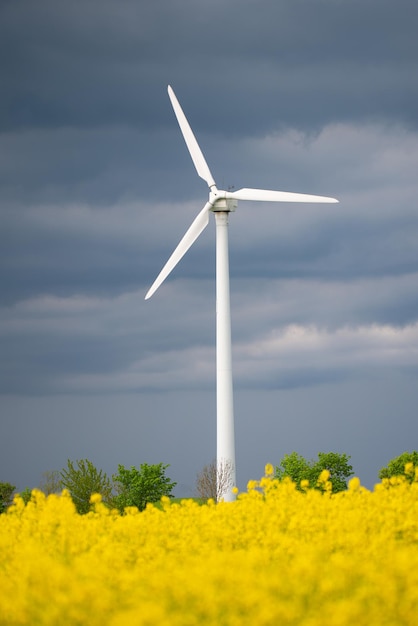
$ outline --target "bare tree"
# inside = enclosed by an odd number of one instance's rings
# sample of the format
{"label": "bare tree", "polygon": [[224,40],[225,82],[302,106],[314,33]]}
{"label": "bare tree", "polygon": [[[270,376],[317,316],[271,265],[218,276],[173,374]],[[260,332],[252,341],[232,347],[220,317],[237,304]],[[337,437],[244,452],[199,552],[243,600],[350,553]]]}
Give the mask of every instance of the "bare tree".
{"label": "bare tree", "polygon": [[59,493],[63,488],[61,481],[60,472],[57,470],[52,470],[43,472],[41,481],[40,490],[44,492],[47,495],[54,493]]}
{"label": "bare tree", "polygon": [[215,460],[204,466],[202,470],[197,474],[196,483],[196,490],[198,498],[206,499],[210,498],[217,502],[222,499],[223,494],[235,485],[232,484],[233,468],[231,461],[227,460],[218,462]]}

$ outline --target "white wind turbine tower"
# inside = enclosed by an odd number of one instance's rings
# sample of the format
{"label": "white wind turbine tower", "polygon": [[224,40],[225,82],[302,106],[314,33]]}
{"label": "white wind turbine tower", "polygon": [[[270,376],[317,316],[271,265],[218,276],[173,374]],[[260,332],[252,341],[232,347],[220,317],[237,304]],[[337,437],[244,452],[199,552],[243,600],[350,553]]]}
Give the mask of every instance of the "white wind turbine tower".
{"label": "white wind turbine tower", "polygon": [[279,202],[334,203],[339,201],[334,198],[296,193],[259,189],[243,188],[236,191],[219,190],[182,109],[170,85],[168,92],[173,108],[198,175],[207,182],[209,189],[209,199],[195,219],[170,257],[144,298],[150,298],[167,277],[208,224],[210,211],[214,213],[216,222],[216,341],[217,411],[217,459],[218,473],[222,466],[231,468],[231,486],[227,487],[222,497],[226,502],[234,499],[232,488],[236,483],[235,449],[231,352],[231,332],[228,241],[228,214],[236,209],[238,200]]}

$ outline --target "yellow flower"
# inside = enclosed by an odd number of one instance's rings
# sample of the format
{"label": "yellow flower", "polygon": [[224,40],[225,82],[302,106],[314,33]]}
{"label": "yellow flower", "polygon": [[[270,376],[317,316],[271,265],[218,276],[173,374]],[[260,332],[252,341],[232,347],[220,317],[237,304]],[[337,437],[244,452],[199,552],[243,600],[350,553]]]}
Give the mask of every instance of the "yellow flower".
{"label": "yellow flower", "polygon": [[405,464],[405,466],[404,471],[406,475],[413,474],[414,472],[414,466],[412,462],[409,462]]}
{"label": "yellow flower", "polygon": [[350,479],[348,485],[348,489],[351,491],[358,491],[360,487],[360,480],[358,477],[354,477]]}
{"label": "yellow flower", "polygon": [[324,483],[329,480],[330,476],[330,471],[327,469],[323,469],[325,470],[322,470],[320,475],[318,479],[318,483]]}
{"label": "yellow flower", "polygon": [[[198,505],[192,500],[183,500],[179,505],[163,498],[162,505],[149,505],[142,513],[135,507],[127,508],[123,515],[108,509],[95,494],[92,498],[94,513],[78,515],[69,494],[45,496],[37,491],[26,506],[20,497],[0,518],[0,589],[1,623],[16,626],[88,625],[167,626],[235,626],[243,624],[297,626],[367,626],[371,624],[415,624],[418,611],[418,485],[405,480],[383,481],[372,492],[362,488],[358,478],[351,478],[347,491],[327,496],[315,489],[298,490],[293,482],[275,480],[266,476],[258,481],[250,481],[248,492],[240,493],[235,503]],[[322,491],[329,491],[329,473],[321,475]]]}
{"label": "yellow flower", "polygon": [[274,472],[274,468],[272,464],[270,463],[269,463],[265,465],[265,474],[267,477],[272,476],[273,476]]}

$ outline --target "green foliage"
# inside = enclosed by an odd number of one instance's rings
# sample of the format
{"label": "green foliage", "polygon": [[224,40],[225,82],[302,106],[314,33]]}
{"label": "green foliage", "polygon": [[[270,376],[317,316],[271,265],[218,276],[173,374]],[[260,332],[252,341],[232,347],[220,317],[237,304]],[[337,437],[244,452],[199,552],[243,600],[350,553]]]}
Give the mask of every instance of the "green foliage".
{"label": "green foliage", "polygon": [[330,480],[332,484],[332,492],[334,493],[346,490],[348,478],[354,474],[352,465],[349,462],[350,456],[332,452],[326,453],[320,452],[318,455],[318,460],[314,466],[317,473],[317,481],[321,472],[325,469],[330,470]]}
{"label": "green foliage", "polygon": [[5,482],[0,482],[0,513],[4,513],[7,509],[12,503],[13,499],[13,494],[16,488],[16,487],[9,483]]}
{"label": "green foliage", "polygon": [[311,488],[322,489],[317,483],[321,472],[325,469],[330,472],[330,480],[332,484],[332,492],[335,493],[347,489],[347,479],[354,473],[352,467],[349,463],[350,456],[331,452],[327,453],[319,452],[317,460],[308,460],[295,452],[284,456],[279,465],[275,467],[275,477],[282,480],[287,477],[291,478],[296,484],[298,489],[302,490],[301,483],[304,479],[308,481]]}
{"label": "green foliage", "polygon": [[311,464],[302,456],[295,452],[290,453],[292,454],[286,454],[280,462],[280,466],[275,466],[275,478],[282,480],[287,477],[292,479],[300,489],[300,484],[302,480],[309,480],[311,485],[312,469]]}
{"label": "green foliage", "polygon": [[412,452],[405,452],[390,461],[387,466],[382,468],[379,472],[379,479],[390,478],[393,476],[397,476],[404,475],[406,479],[410,482],[414,481],[415,475],[415,471],[405,473],[405,467],[408,463],[412,463],[415,468],[418,468],[418,454],[417,450]]}
{"label": "green foliage", "polygon": [[78,512],[82,514],[87,513],[90,509],[90,499],[92,494],[97,493],[101,494],[103,502],[110,505],[112,504],[112,485],[110,480],[102,470],[98,470],[89,459],[77,460],[76,465],[68,458],[67,465],[60,473],[62,487],[68,490],[76,507]]}
{"label": "green foliage", "polygon": [[30,488],[26,487],[23,491],[19,493],[19,495],[23,500],[26,505],[30,500],[32,491]]}
{"label": "green foliage", "polygon": [[113,479],[117,485],[118,494],[115,499],[116,506],[122,512],[127,507],[134,506],[141,510],[145,509],[147,503],[158,502],[162,496],[172,497],[171,493],[177,483],[171,481],[165,474],[165,472],[169,465],[157,464],[151,465],[145,463],[140,465],[140,470],[133,466],[129,470],[122,465],[118,465],[118,473],[113,476]]}

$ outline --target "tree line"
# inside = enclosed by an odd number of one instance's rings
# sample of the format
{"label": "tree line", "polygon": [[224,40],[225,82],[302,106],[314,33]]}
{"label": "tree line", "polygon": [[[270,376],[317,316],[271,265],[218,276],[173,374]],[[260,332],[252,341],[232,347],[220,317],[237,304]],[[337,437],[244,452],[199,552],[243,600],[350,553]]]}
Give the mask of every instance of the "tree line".
{"label": "tree line", "polygon": [[[99,493],[106,505],[123,513],[126,507],[135,507],[142,511],[148,503],[159,502],[163,496],[173,497],[172,493],[177,483],[172,481],[166,474],[169,465],[143,463],[139,467],[118,465],[118,472],[109,477],[105,472],[96,468],[92,462],[87,459],[73,461],[69,459],[65,468],[60,471],[45,472],[40,488],[45,494],[58,493],[65,489],[69,492],[77,510],[81,514],[87,513],[91,507],[90,501],[92,494]],[[274,469],[274,478],[280,480],[291,479],[299,490],[304,491],[308,488],[322,489],[319,478],[323,470],[329,470],[333,494],[347,489],[347,481],[354,473],[348,454],[319,452],[317,458],[309,460],[295,452],[285,455]],[[229,464],[212,461],[196,475],[196,496],[203,500],[212,498],[215,502],[230,484],[232,472]],[[379,479],[402,475],[411,482],[415,479],[415,471],[410,470],[418,467],[418,451],[404,453],[393,459],[379,471]],[[12,502],[16,486],[6,482],[0,482],[0,513],[4,512]],[[31,490],[25,489],[20,495],[27,503],[31,496]],[[408,466],[410,471],[405,471]]]}
{"label": "tree line", "polygon": [[[134,506],[142,511],[146,506],[148,502],[159,502],[162,496],[173,497],[172,492],[177,483],[172,481],[165,473],[169,465],[142,463],[139,468],[132,466],[128,468],[120,464],[117,472],[110,478],[103,470],[99,469],[88,459],[83,459],[75,461],[68,459],[67,466],[60,471],[49,471],[44,473],[40,489],[47,495],[60,492],[65,489],[69,492],[78,513],[83,514],[87,513],[91,507],[90,497],[95,493],[99,493],[102,497],[102,501],[110,508],[118,509],[122,514],[126,507]],[[12,503],[15,487],[9,483],[0,483],[0,514]],[[31,496],[31,490],[27,489],[19,494],[27,502]]]}

